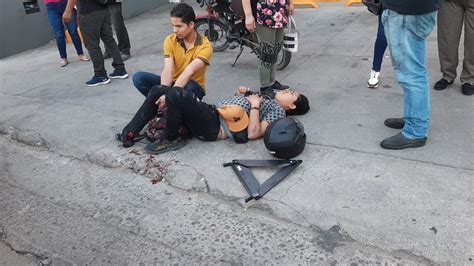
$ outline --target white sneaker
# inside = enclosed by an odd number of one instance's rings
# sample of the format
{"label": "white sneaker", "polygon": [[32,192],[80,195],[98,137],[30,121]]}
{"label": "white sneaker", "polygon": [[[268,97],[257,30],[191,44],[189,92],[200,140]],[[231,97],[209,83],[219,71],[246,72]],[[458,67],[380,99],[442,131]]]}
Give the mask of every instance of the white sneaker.
{"label": "white sneaker", "polygon": [[373,70],[371,70],[370,75],[370,77],[367,84],[368,88],[376,88],[378,87],[379,79],[380,72],[377,72]]}

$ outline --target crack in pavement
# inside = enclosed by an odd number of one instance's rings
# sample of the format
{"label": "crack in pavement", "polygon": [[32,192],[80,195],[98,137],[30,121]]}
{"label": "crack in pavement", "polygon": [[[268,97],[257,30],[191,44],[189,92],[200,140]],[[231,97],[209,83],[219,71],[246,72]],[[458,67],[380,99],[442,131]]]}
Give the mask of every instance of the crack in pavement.
{"label": "crack in pavement", "polygon": [[305,222],[303,223],[298,223],[295,221],[283,218],[276,214],[274,216],[279,218],[279,219],[287,221],[289,223],[309,228],[309,223],[305,215],[295,208],[289,205],[284,202],[278,200],[270,199],[265,199],[268,201],[279,203],[287,207],[292,211],[299,215],[301,219]]}
{"label": "crack in pavement", "polygon": [[[121,235],[129,234],[135,235],[139,235],[139,232],[133,232],[125,228],[109,223],[108,220],[95,218],[94,215],[84,211],[82,208],[72,208],[72,206],[51,201],[47,198],[43,196],[23,188],[7,183],[3,183],[5,184],[41,199],[44,200],[45,204],[52,205],[50,206],[55,207],[51,209],[60,209],[57,207],[61,207],[65,209],[69,212],[85,217],[111,227],[115,230]],[[3,225],[0,225],[0,242],[4,243],[11,249],[17,253],[21,255],[31,255],[38,259],[40,264],[46,265],[50,264],[51,258],[45,255],[13,248],[6,240],[6,233],[3,229]],[[176,250],[176,248],[170,244],[147,236],[147,234],[139,237],[142,237],[156,243],[157,243],[170,250]],[[190,256],[196,256],[200,254],[191,253],[186,250],[179,250],[179,253],[184,254]],[[112,242],[108,247],[120,240],[120,236],[110,242]],[[30,232],[34,230],[33,227]]]}
{"label": "crack in pavement", "polygon": [[[118,237],[116,237],[115,240],[111,241],[112,242],[108,244],[101,253],[103,254],[106,253],[111,246],[119,241],[121,239]],[[89,263],[85,264],[88,265],[93,265],[94,261],[100,256],[102,255],[100,254],[99,254],[93,258],[92,259]]]}
{"label": "crack in pavement", "polygon": [[47,265],[51,264],[51,260],[48,255],[40,254],[36,253],[36,252],[18,249],[13,247],[13,246],[7,239],[7,233],[2,225],[0,225],[0,242],[4,244],[11,250],[21,256],[24,256],[32,258],[38,263],[41,265]]}
{"label": "crack in pavement", "polygon": [[[34,198],[38,198],[43,200],[49,205],[53,206],[53,209],[62,208],[66,209],[77,214],[81,214],[84,217],[90,218],[95,221],[101,222],[113,228],[124,231],[130,231],[130,226],[120,226],[123,219],[117,216],[120,221],[116,223],[110,223],[110,216],[104,216],[103,219],[95,216],[94,213],[90,213],[85,210],[82,207],[70,204],[64,204],[57,201],[53,201],[46,197],[42,195],[29,190],[6,181],[7,182],[1,182],[6,185],[21,191],[34,197]],[[35,229],[31,228],[30,233]]]}
{"label": "crack in pavement", "polygon": [[[188,192],[192,191],[198,193],[205,193],[214,197],[219,200],[236,202],[244,208],[239,202],[242,198],[225,196],[220,190],[212,188],[203,173],[200,173],[196,167],[190,165],[179,163],[194,171],[198,181],[202,181],[204,184],[204,189],[199,189],[194,186],[189,189],[185,189],[173,183],[172,179],[168,180],[165,180],[164,185],[183,191]],[[305,224],[287,219],[273,212],[273,210],[268,204],[266,208],[262,205],[260,206],[252,206],[252,209],[264,211],[269,217],[297,226],[301,226],[307,228],[316,228],[322,232],[324,231],[316,226],[309,225],[307,218],[300,212],[282,201],[264,198],[270,202],[275,202],[285,206],[302,218],[299,221],[303,220]],[[49,153],[60,158],[66,158],[75,161],[89,163],[101,167],[105,167],[100,160],[91,160],[90,158],[86,160],[70,156],[61,155],[49,150],[40,150],[38,152]],[[335,147],[313,143],[307,143],[310,145],[333,148],[344,150],[349,150],[355,152],[370,154],[374,154],[375,153],[363,152],[339,147]],[[130,231],[128,227],[124,228],[120,227],[119,224],[110,224],[114,227],[124,231]],[[86,217],[90,217],[98,221],[108,224],[107,220],[97,218],[87,214]],[[120,166],[110,167],[129,171],[129,169],[119,165]],[[38,147],[24,143],[27,146],[22,148],[29,148],[38,149]],[[380,155],[397,158],[398,157],[379,154],[374,155]],[[17,140],[13,140],[13,143],[22,143]],[[74,206],[63,205],[69,209]],[[287,194],[294,185],[286,190]],[[83,214],[85,210],[79,209]],[[28,191],[30,194],[36,194],[32,192]],[[53,206],[57,204],[51,203]],[[408,159],[398,158],[401,159],[406,160]],[[328,248],[332,247],[330,244]],[[58,206],[62,206],[60,203]]]}
{"label": "crack in pavement", "polygon": [[[59,202],[50,202],[50,200],[42,196],[23,188],[7,183],[5,184],[11,186],[35,196],[43,199],[45,203],[52,206],[53,208],[62,207],[73,213],[90,218],[106,225],[110,225],[122,234],[129,234],[134,232],[130,232],[129,228],[124,228],[118,225],[108,223],[106,219],[99,219],[80,208],[75,208],[71,205],[58,203]],[[307,226],[308,222],[305,216],[300,212],[291,206],[281,201],[269,199],[264,199],[270,202],[276,202],[290,209],[302,218],[307,225],[304,225],[279,216],[271,213],[271,207],[269,212],[260,213],[261,208],[257,206],[252,207],[256,213],[256,214],[266,216],[276,221],[280,221],[299,227],[317,231],[318,232],[327,232],[314,225]],[[349,235],[343,237],[337,233],[341,230],[335,230],[333,227],[333,230],[325,235],[323,235],[315,241],[319,241],[323,244],[317,243],[327,249],[325,250],[333,250],[340,245],[340,240],[352,239]],[[235,204],[235,198],[230,200],[223,197],[216,196],[214,191],[210,187],[206,179],[206,191],[201,190],[194,192],[198,194],[203,193],[213,196],[219,200],[226,201],[231,204]],[[145,235],[140,235],[140,237],[145,237],[153,242],[157,242],[171,250],[175,250],[174,246],[170,246],[163,242],[157,241],[156,239],[150,238]],[[40,150],[39,153],[50,153],[54,156],[70,158],[71,157],[61,156],[49,151]],[[48,257],[42,254],[33,253],[32,255],[37,255],[36,258],[43,259],[47,259]],[[116,238],[113,242],[108,245],[106,249],[110,249],[114,243],[118,243]],[[181,188],[173,186],[172,184],[167,184],[168,186],[173,187],[181,191],[188,191]],[[30,252],[21,250],[16,250],[20,253],[29,254],[33,252]],[[198,177],[203,177],[202,173],[199,173],[196,168],[192,168],[196,171]],[[97,256],[91,260],[91,263],[96,261]],[[360,242],[356,242],[363,246],[369,246]],[[84,160],[72,159],[80,162],[84,162]],[[27,150],[29,146],[25,147],[19,147]],[[190,255],[194,255],[196,254],[185,252]],[[133,235],[139,235],[137,232]],[[89,161],[85,161],[86,163],[90,163]]]}
{"label": "crack in pavement", "polygon": [[[6,131],[1,129],[0,128],[0,133],[6,136],[9,140],[24,144],[28,146],[43,148],[50,150],[50,146],[43,136],[42,138],[42,134],[37,132],[26,130],[20,130],[17,128],[10,126]],[[32,133],[32,135],[20,136],[19,133],[20,132]]]}

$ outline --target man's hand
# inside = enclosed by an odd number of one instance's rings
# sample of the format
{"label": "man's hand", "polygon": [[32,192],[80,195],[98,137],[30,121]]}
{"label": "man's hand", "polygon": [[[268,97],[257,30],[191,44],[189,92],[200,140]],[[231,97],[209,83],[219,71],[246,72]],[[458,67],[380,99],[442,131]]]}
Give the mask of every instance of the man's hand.
{"label": "man's hand", "polygon": [[64,23],[68,23],[71,22],[72,18],[72,12],[67,10],[68,9],[66,9],[63,14],[62,18]]}
{"label": "man's hand", "polygon": [[74,7],[77,3],[77,0],[67,0],[67,4],[65,9],[63,13],[62,19],[64,23],[68,23],[71,22],[72,18],[72,13],[74,9]]}
{"label": "man's hand", "polygon": [[166,106],[166,97],[167,96],[163,95],[155,102],[155,105],[157,105],[159,110],[163,111]]}
{"label": "man's hand", "polygon": [[255,20],[253,16],[254,15],[249,15],[251,16],[246,16],[245,19],[245,25],[247,30],[252,33],[255,31]]}
{"label": "man's hand", "polygon": [[295,10],[294,6],[293,1],[290,1],[289,6],[289,15],[292,16],[294,15],[294,10]]}
{"label": "man's hand", "polygon": [[238,90],[238,93],[236,95],[242,94],[242,95],[250,91],[250,88],[245,86],[240,86]]}
{"label": "man's hand", "polygon": [[250,95],[246,97],[252,108],[253,107],[260,107],[260,105],[263,99],[261,96],[255,94],[251,94],[253,95]]}

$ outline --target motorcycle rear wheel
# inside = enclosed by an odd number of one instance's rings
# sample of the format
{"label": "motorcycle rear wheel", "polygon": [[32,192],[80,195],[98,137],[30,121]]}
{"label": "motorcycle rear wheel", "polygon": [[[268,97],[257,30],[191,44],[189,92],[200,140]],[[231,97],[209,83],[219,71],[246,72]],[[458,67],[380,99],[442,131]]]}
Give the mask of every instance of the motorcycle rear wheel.
{"label": "motorcycle rear wheel", "polygon": [[291,61],[292,53],[286,50],[282,49],[281,50],[278,56],[276,68],[278,69],[276,70],[281,70],[287,67]]}
{"label": "motorcycle rear wheel", "polygon": [[227,38],[228,28],[224,23],[217,19],[212,19],[212,28],[210,28],[209,22],[208,18],[198,18],[195,24],[195,28],[197,32],[207,37],[212,44],[213,50],[215,52],[220,52],[226,50],[229,45]]}

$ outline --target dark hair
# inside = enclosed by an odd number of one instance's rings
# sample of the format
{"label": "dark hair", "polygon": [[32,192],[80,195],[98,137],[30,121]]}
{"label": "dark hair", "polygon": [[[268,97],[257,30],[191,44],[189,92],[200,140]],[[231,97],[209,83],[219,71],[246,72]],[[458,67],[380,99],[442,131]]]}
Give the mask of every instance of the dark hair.
{"label": "dark hair", "polygon": [[187,4],[185,3],[180,3],[173,7],[173,8],[170,12],[170,16],[173,17],[179,18],[181,19],[183,23],[188,24],[191,22],[195,22],[196,20],[195,14],[193,8]]}
{"label": "dark hair", "polygon": [[286,111],[286,115],[290,116],[293,115],[302,115],[306,114],[309,110],[310,109],[309,104],[308,98],[305,95],[301,94],[300,94],[295,102],[293,104],[297,107],[294,109],[290,109]]}

